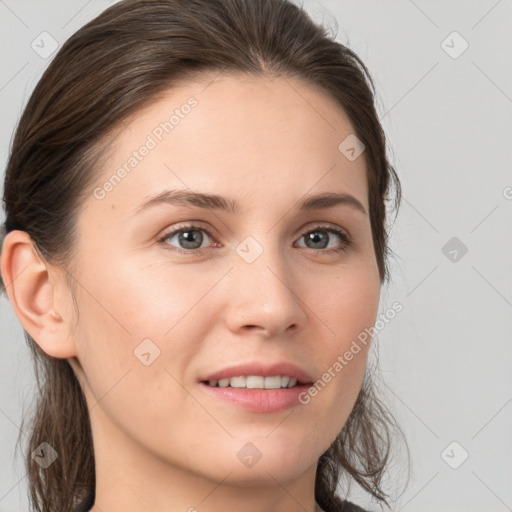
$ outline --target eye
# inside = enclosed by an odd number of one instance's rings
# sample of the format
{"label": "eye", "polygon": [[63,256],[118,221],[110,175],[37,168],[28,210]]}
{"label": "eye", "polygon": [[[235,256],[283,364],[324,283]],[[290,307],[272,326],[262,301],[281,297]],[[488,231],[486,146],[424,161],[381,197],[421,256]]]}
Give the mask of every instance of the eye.
{"label": "eye", "polygon": [[[157,241],[166,245],[170,245],[167,243],[177,236],[177,243],[181,245],[176,248],[177,251],[185,253],[194,252],[199,252],[205,247],[201,247],[205,237],[202,233],[206,233],[206,238],[211,238],[211,235],[209,231],[201,227],[194,225],[188,225],[186,226],[182,226],[165,234]],[[165,248],[169,250],[169,247]]]}
{"label": "eye", "polygon": [[[179,226],[168,232],[158,239],[158,242],[162,244],[166,250],[174,250],[181,253],[187,254],[198,253],[207,247],[202,247],[203,242],[207,239],[213,238],[209,230],[197,225],[188,225],[184,226]],[[301,235],[300,239],[305,239],[308,245],[305,247],[325,253],[335,253],[341,251],[345,251],[354,244],[349,235],[340,229],[329,226],[318,226],[313,229],[306,232]],[[336,248],[329,247],[329,242],[332,237],[328,234],[337,236],[341,241],[341,246]],[[174,239],[176,243],[170,243]]]}
{"label": "eye", "polygon": [[[308,243],[312,245],[308,247],[322,252],[329,253],[342,251],[346,251],[353,243],[353,242],[349,235],[340,229],[332,227],[317,226],[312,230],[310,230],[302,235],[300,239],[305,239],[307,244]],[[341,247],[335,248],[330,248],[326,249],[331,237],[327,234],[335,234],[342,242]]]}

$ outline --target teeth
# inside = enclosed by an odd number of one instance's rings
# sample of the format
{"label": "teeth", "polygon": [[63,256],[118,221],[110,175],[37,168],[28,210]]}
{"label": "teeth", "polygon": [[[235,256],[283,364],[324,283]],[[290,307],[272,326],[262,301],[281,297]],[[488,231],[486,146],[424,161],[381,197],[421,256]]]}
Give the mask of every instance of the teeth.
{"label": "teeth", "polygon": [[286,376],[235,376],[237,377],[224,378],[217,380],[210,380],[209,385],[213,387],[219,387],[224,388],[229,386],[235,388],[260,389],[270,389],[291,388],[297,384],[297,379]]}
{"label": "teeth", "polygon": [[233,377],[229,379],[226,379],[231,387],[239,388],[246,387],[245,377],[238,376],[240,377]]}
{"label": "teeth", "polygon": [[264,380],[264,385],[265,389],[277,389],[281,388],[282,384],[282,378],[279,376],[266,376]]}

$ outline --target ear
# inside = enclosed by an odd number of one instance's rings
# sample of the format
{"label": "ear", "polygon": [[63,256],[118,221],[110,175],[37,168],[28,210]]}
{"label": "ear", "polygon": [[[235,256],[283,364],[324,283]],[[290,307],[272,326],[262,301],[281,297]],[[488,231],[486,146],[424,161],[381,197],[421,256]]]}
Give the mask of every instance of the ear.
{"label": "ear", "polygon": [[3,244],[0,263],[0,268],[7,294],[15,312],[23,327],[46,354],[58,358],[66,358],[76,356],[75,346],[70,329],[71,324],[70,309],[65,307],[64,301],[59,302],[57,298],[64,297],[69,294],[63,274],[63,270],[55,268],[43,260],[36,251],[34,244],[28,233],[18,230],[13,230],[6,235]]}

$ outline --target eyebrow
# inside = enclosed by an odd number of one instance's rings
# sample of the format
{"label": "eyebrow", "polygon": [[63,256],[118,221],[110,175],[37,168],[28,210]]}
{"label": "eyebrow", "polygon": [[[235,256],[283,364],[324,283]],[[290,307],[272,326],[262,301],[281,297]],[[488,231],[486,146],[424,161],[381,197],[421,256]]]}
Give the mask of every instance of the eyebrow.
{"label": "eyebrow", "polygon": [[[201,193],[188,190],[166,190],[151,198],[136,209],[135,214],[154,206],[164,204],[199,207],[197,208],[225,211],[232,214],[239,213],[241,209],[240,204],[236,200],[224,197],[214,194]],[[301,212],[331,208],[341,204],[349,207],[366,215],[368,214],[360,201],[350,194],[341,193],[326,192],[308,196],[298,203],[296,209]]]}

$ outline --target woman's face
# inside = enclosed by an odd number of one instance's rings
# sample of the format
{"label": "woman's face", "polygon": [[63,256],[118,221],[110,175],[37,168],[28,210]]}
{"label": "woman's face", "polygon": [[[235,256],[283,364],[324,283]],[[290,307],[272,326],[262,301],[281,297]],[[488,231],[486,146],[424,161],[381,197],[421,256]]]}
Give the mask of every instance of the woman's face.
{"label": "woman's face", "polygon": [[[361,332],[374,324],[378,309],[380,282],[371,234],[365,159],[354,144],[352,123],[332,98],[299,80],[223,74],[213,82],[182,83],[125,122],[78,219],[78,254],[73,267],[79,313],[75,332],[76,360],[71,358],[89,403],[97,461],[104,466],[127,463],[123,470],[151,471],[166,466],[218,481],[228,475],[231,482],[283,482],[311,470],[343,427],[353,407],[362,382],[367,357],[368,343],[349,361],[344,355]],[[291,374],[294,368],[269,368],[282,362],[294,365],[313,383],[330,371],[314,397],[306,393],[308,387],[286,391],[230,388],[235,398],[228,399],[229,389],[208,387],[206,378],[234,366],[255,364],[257,368],[228,371],[229,375]],[[152,201],[166,191],[222,196],[225,200]],[[331,203],[318,201],[306,209],[299,206],[316,194],[344,194],[354,199]],[[247,379],[258,388],[264,379]],[[276,379],[266,379],[269,386],[276,385]]]}

